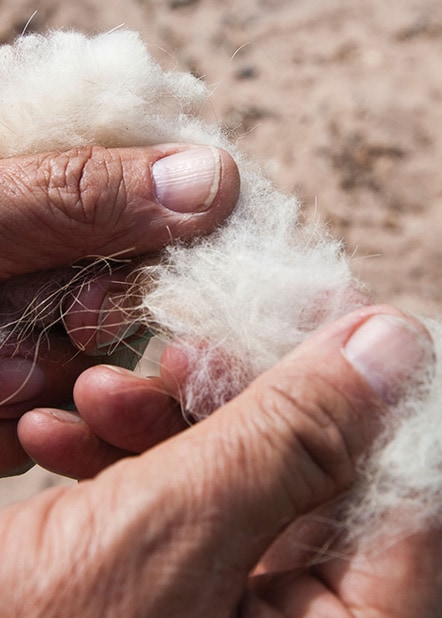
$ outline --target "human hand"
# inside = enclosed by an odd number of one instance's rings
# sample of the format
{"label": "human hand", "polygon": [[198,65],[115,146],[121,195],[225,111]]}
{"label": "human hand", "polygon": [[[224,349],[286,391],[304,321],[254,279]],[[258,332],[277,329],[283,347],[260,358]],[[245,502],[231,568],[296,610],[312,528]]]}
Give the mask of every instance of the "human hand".
{"label": "human hand", "polygon": [[[47,302],[47,297],[64,285],[79,270],[72,270],[71,264],[81,259],[99,256],[125,258],[157,254],[165,244],[179,238],[186,239],[212,231],[233,209],[239,190],[239,179],[236,166],[227,153],[213,149],[173,144],[144,148],[116,149],[84,148],[61,153],[48,153],[9,159],[0,161],[0,290],[1,323],[0,376],[0,475],[22,472],[31,462],[17,440],[17,420],[24,412],[37,406],[60,405],[72,399],[72,389],[78,375],[87,367],[109,358],[106,354],[123,335],[121,311],[108,309],[115,305],[112,301],[124,291],[125,270],[92,277],[92,283],[73,289],[60,308],[57,301]],[[26,338],[21,331],[11,333],[6,325],[15,317],[23,315],[38,292],[46,303],[39,312],[40,332]],[[62,314],[65,329],[46,329],[53,321],[59,323]]]}
{"label": "human hand", "polygon": [[[440,531],[425,531],[378,549],[373,559],[331,558],[313,566],[297,546],[290,569],[282,552],[269,551],[286,527],[297,528],[304,548],[319,541],[306,524],[309,515],[347,489],[354,478],[356,462],[374,438],[391,401],[397,400],[432,357],[432,345],[426,332],[417,322],[388,307],[367,307],[345,317],[308,340],[235,399],[201,423],[164,442],[140,456],[124,459],[78,487],[53,489],[24,504],[14,506],[3,512],[0,524],[3,559],[0,569],[0,614],[6,618],[94,616],[217,618],[323,618],[364,617],[395,618],[438,617],[441,605]],[[141,381],[116,369],[94,368],[81,375],[76,396],[78,408],[88,418],[94,401],[102,396],[112,419],[123,400],[134,416],[139,409]],[[46,424],[52,419],[45,411],[35,412],[32,423]],[[106,396],[106,371],[115,373],[114,391]],[[72,445],[79,436],[76,423],[63,430],[64,438],[71,431]],[[24,416],[20,429],[21,437],[33,427]],[[182,361],[169,354],[168,371]],[[135,437],[127,432],[126,445]],[[96,399],[88,400],[88,387]]]}

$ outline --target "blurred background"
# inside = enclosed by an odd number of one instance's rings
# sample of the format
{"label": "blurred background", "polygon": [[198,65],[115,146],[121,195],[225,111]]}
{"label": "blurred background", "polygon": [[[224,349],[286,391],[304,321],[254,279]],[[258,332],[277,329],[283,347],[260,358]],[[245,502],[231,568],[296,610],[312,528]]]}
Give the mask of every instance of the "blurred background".
{"label": "blurred background", "polygon": [[[442,5],[441,0],[403,0],[394,4],[379,0],[240,0],[65,0],[0,0],[0,43],[9,43],[22,32],[32,14],[36,12],[26,30],[42,32],[55,28],[79,29],[89,33],[109,30],[122,25],[139,31],[152,53],[165,67],[189,70],[209,83],[212,94],[207,116],[225,127],[242,148],[258,160],[280,189],[299,195],[306,212],[327,222],[333,235],[342,238],[354,261],[354,272],[364,280],[373,300],[397,304],[403,308],[432,316],[442,315]],[[0,480],[0,506],[22,498],[54,484],[67,481],[36,468],[20,478]]]}

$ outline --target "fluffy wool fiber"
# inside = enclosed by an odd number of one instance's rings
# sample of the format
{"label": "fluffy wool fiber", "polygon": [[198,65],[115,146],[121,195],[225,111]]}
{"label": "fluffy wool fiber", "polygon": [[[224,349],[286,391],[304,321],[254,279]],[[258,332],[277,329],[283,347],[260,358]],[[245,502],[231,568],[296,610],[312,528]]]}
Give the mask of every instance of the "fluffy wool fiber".
{"label": "fluffy wool fiber", "polygon": [[[108,146],[133,146],[169,142],[190,142],[223,147],[233,154],[241,169],[242,187],[238,206],[226,224],[209,236],[191,243],[168,246],[159,265],[146,267],[138,281],[141,290],[144,321],[153,330],[183,343],[194,367],[182,392],[182,408],[194,419],[202,418],[242,389],[320,326],[355,308],[357,302],[348,291],[357,286],[340,243],[329,238],[321,225],[300,223],[298,200],[279,193],[227,139],[219,128],[205,124],[199,119],[209,94],[202,82],[187,74],[164,72],[151,58],[137,34],[124,30],[89,38],[74,32],[53,32],[46,36],[31,35],[19,38],[14,45],[0,47],[0,153],[2,157],[93,144]],[[438,358],[435,377],[426,385],[424,396],[414,393],[391,414],[391,424],[361,468],[360,480],[351,500],[348,518],[357,536],[376,528],[387,510],[400,504],[409,515],[406,526],[422,526],[441,513],[442,477],[442,326],[426,322],[435,340]]]}

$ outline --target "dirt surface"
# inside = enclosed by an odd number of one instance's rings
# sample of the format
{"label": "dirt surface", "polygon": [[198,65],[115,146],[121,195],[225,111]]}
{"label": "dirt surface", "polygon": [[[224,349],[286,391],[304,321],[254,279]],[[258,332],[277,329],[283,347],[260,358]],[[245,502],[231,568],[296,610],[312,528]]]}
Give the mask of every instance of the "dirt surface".
{"label": "dirt surface", "polygon": [[[355,270],[367,284],[373,299],[434,316],[442,314],[442,173],[442,3],[438,0],[402,0],[396,3],[374,0],[358,3],[351,0],[217,0],[61,0],[0,0],[0,42],[8,42],[22,31],[30,15],[37,10],[28,30],[44,31],[48,28],[79,28],[86,31],[108,30],[123,24],[141,32],[152,53],[166,66],[188,69],[205,79],[213,91],[207,116],[226,127],[246,151],[261,162],[267,172],[282,190],[299,194],[308,212],[328,222],[334,235],[342,238],[353,257]],[[0,505],[25,496],[60,480],[37,469],[20,479],[0,481]]]}

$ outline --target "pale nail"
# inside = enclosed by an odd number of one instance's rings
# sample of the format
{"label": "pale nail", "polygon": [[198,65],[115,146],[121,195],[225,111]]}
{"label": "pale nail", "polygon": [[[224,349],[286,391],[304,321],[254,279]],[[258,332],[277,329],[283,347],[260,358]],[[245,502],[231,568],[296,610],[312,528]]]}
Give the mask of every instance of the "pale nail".
{"label": "pale nail", "polygon": [[426,336],[405,319],[390,315],[378,315],[370,318],[359,327],[345,345],[343,352],[346,357],[353,366],[365,379],[377,395],[389,404],[396,401],[400,395],[406,391],[410,384],[417,383],[422,377],[433,357],[433,351],[430,338]]}
{"label": "pale nail", "polygon": [[82,422],[82,419],[79,414],[67,410],[55,409],[44,409],[41,411],[48,415],[57,419],[58,421],[68,423],[76,424]]}
{"label": "pale nail", "polygon": [[218,192],[221,178],[221,158],[218,150],[211,147],[199,147],[186,150],[160,159],[153,164],[152,171],[155,192],[158,202],[166,208],[172,211],[182,213],[192,213],[205,211],[211,206]]}
{"label": "pale nail", "polygon": [[123,377],[128,378],[133,378],[135,374],[134,373],[134,372],[130,370],[123,367],[116,366],[103,364],[101,367],[113,372]]}
{"label": "pale nail", "polygon": [[21,403],[36,398],[42,393],[45,385],[45,376],[42,370],[34,361],[17,357],[12,358],[2,358],[0,361],[0,405]]}

